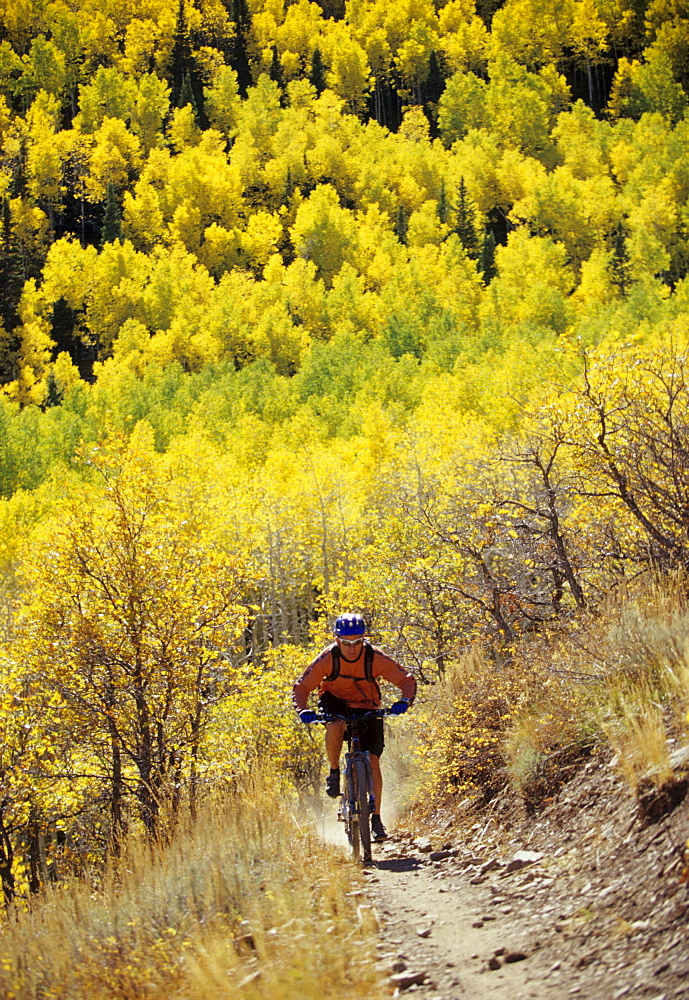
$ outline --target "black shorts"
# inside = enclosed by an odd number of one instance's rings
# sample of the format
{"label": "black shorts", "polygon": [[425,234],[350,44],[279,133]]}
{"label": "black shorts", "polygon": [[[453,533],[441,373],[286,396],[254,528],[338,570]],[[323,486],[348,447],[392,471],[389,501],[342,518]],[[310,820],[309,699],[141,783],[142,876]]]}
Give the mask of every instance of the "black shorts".
{"label": "black shorts", "polygon": [[[382,718],[370,718],[361,723],[359,727],[361,749],[377,757],[381,757],[384,747],[384,730]],[[350,708],[347,703],[335,696],[327,690],[319,697],[318,704],[320,711],[326,714],[347,715],[353,715],[366,714],[366,710],[359,710]],[[349,724],[344,732],[349,745],[351,739]]]}

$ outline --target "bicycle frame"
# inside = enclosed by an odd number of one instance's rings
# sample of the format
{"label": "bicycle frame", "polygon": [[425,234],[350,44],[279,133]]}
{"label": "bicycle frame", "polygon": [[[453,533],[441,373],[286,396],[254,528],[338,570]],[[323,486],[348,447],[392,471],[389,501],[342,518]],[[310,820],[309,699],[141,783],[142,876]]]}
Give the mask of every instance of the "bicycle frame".
{"label": "bicycle frame", "polygon": [[369,751],[362,751],[360,745],[360,724],[370,718],[381,718],[390,714],[389,709],[378,709],[362,714],[349,716],[331,715],[320,715],[316,721],[329,722],[342,721],[349,726],[349,749],[345,756],[344,782],[338,817],[345,825],[345,829],[355,860],[359,860],[363,852],[363,862],[371,861],[371,844],[370,815],[374,812],[375,802],[373,776]]}
{"label": "bicycle frame", "polygon": [[[371,851],[369,819],[375,808],[375,801],[372,770],[369,751],[362,751],[360,746],[359,718],[350,721],[350,749],[345,755],[344,789],[341,802],[340,812],[354,856],[358,860],[360,843],[363,849],[364,861],[371,860]],[[363,779],[364,788],[360,787]]]}

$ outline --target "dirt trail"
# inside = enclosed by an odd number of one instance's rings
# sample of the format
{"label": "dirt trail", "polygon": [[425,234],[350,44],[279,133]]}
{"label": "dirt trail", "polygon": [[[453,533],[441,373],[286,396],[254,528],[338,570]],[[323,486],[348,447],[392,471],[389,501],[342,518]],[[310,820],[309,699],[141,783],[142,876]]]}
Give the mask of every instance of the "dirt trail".
{"label": "dirt trail", "polygon": [[[547,978],[547,961],[534,951],[533,930],[524,931],[504,897],[493,894],[484,886],[472,886],[469,878],[447,864],[430,862],[427,855],[405,850],[401,857],[394,842],[386,849],[377,851],[381,858],[367,876],[370,897],[375,903],[382,929],[381,960],[386,970],[390,969],[392,986],[401,985],[401,991],[413,990],[421,997],[450,999],[471,997],[513,998],[517,996],[532,997],[542,995],[531,985]],[[425,973],[423,984],[406,986],[407,980],[419,973]],[[529,970],[519,958],[529,954]],[[489,970],[491,958],[500,968]]]}
{"label": "dirt trail", "polygon": [[536,997],[583,1000],[665,1000],[689,995],[689,889],[681,877],[684,847],[689,833],[689,798],[653,822],[639,815],[636,805],[607,762],[599,762],[571,782],[536,819],[518,813],[518,803],[505,800],[488,819],[492,832],[486,833],[485,816],[479,826],[460,828],[449,817],[432,832],[429,840],[399,833],[375,849],[375,862],[365,873],[368,901],[375,907],[381,928],[380,951],[381,969],[391,976],[391,988],[400,995],[414,994],[425,1000],[513,1000]]}

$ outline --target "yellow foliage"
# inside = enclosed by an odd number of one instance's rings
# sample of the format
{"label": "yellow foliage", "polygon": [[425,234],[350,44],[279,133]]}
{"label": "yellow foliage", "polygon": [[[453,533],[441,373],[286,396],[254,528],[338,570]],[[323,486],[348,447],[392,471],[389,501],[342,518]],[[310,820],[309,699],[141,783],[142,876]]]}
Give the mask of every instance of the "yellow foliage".
{"label": "yellow foliage", "polygon": [[202,137],[202,132],[196,123],[195,112],[188,103],[185,107],[175,109],[172,114],[172,119],[170,125],[170,137],[174,150],[179,153],[198,145]]}
{"label": "yellow foliage", "polygon": [[89,173],[86,179],[86,193],[89,200],[99,202],[104,199],[107,185],[111,184],[117,189],[122,189],[129,179],[130,174],[139,166],[141,150],[140,139],[128,130],[124,122],[118,118],[105,118],[99,129],[93,135],[93,145],[89,159]]}
{"label": "yellow foliage", "polygon": [[449,664],[445,675],[419,709],[417,758],[421,774],[421,785],[417,794],[420,801],[436,802],[449,794],[465,797],[476,797],[488,801],[501,787],[503,762],[502,743],[511,718],[511,708],[518,696],[520,688],[519,678],[509,671],[485,660],[481,649],[476,647],[460,660]]}
{"label": "yellow foliage", "polygon": [[[685,361],[660,347],[687,342],[686,98],[681,89],[683,30],[654,5],[645,29],[627,0],[506,0],[487,27],[471,2],[250,0],[250,23],[238,4],[233,21],[220,0],[182,5],[40,4],[0,0],[4,39],[0,51],[0,174],[3,299],[0,347],[0,491],[40,485],[40,501],[84,487],[72,512],[35,513],[46,537],[18,542],[32,517],[4,506],[0,542],[7,635],[18,614],[35,642],[27,654],[49,695],[44,728],[35,705],[21,707],[5,732],[12,753],[27,711],[33,753],[60,730],[52,713],[65,692],[50,642],[83,685],[105,667],[88,659],[88,637],[114,663],[128,615],[119,606],[98,620],[105,596],[76,569],[108,555],[105,575],[122,586],[122,568],[114,556],[117,519],[107,508],[119,482],[131,511],[157,491],[139,586],[159,613],[141,662],[162,664],[161,635],[183,616],[188,630],[175,648],[174,667],[213,655],[215,685],[232,675],[232,697],[217,702],[194,760],[175,761],[189,795],[201,772],[211,783],[267,756],[279,774],[312,784],[321,761],[311,733],[297,726],[282,699],[289,682],[341,603],[365,610],[381,640],[427,680],[444,673],[449,709],[428,705],[426,740],[438,781],[491,794],[491,767],[505,756],[526,784],[563,750],[557,730],[575,742],[588,708],[581,683],[569,716],[543,644],[574,629],[608,590],[649,564],[671,568],[686,562],[684,476],[675,459],[684,449]],[[240,566],[231,637],[201,646],[188,639],[226,563]],[[644,729],[621,710],[614,725],[647,759],[686,710],[683,675],[676,663],[660,704],[675,706]],[[129,436],[130,452],[118,474],[101,482],[105,450],[87,465],[74,462],[81,441],[102,442],[112,427]],[[512,706],[512,685],[538,648],[545,702]],[[72,770],[82,774],[109,745],[103,729],[98,748],[59,747]],[[446,678],[480,641],[492,654],[450,691]],[[178,104],[181,61],[205,95],[198,112]],[[100,247],[106,189],[108,212],[122,205],[122,237]],[[60,790],[76,815],[98,795],[86,780]],[[605,113],[599,64],[613,55],[619,66]],[[43,592],[19,593],[19,564],[45,582]],[[14,807],[22,821],[38,800],[24,783]],[[172,571],[182,547],[207,573]],[[588,89],[587,102],[572,103],[564,73]],[[54,815],[54,798],[40,785],[41,823]],[[7,656],[9,692],[20,656]],[[25,888],[28,868],[19,858],[14,875]],[[70,726],[81,711],[71,691]],[[456,746],[472,766],[462,773]]]}
{"label": "yellow foliage", "polygon": [[259,211],[249,217],[246,227],[241,236],[241,247],[252,267],[258,270],[262,269],[277,250],[277,246],[283,234],[282,224],[279,218],[267,212]]}
{"label": "yellow foliage", "polygon": [[39,404],[43,402],[46,388],[45,381],[55,343],[51,336],[50,324],[44,316],[42,296],[34,281],[30,280],[25,284],[20,305],[20,312],[22,323],[20,330],[22,363],[19,368],[18,378],[3,387],[5,394],[23,404],[30,403]]}

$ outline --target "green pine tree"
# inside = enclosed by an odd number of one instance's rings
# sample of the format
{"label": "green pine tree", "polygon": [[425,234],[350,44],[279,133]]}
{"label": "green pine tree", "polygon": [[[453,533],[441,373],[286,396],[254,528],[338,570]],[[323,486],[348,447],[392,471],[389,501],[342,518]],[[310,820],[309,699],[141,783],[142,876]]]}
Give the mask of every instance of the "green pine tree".
{"label": "green pine tree", "polygon": [[481,250],[479,260],[479,269],[483,277],[484,283],[489,284],[496,274],[495,259],[496,240],[492,230],[488,229],[485,233],[481,245]]}
{"label": "green pine tree", "polygon": [[184,104],[180,103],[185,80],[189,75],[189,69],[192,58],[192,51],[186,16],[185,0],[179,0],[172,52],[172,107],[185,107],[188,100]]}
{"label": "green pine tree", "polygon": [[397,216],[395,226],[395,232],[400,243],[406,244],[407,231],[408,227],[408,217],[403,205],[399,204],[397,212]]}
{"label": "green pine tree", "polygon": [[429,71],[424,86],[425,98],[425,102],[437,105],[445,86],[445,82],[437,55],[435,50],[432,50],[429,58]]}
{"label": "green pine tree", "polygon": [[284,90],[284,75],[278,52],[276,45],[272,45],[272,55],[271,64],[269,72],[270,79],[277,83],[281,91]]}
{"label": "green pine tree", "polygon": [[282,204],[288,205],[295,189],[294,183],[290,166],[288,165],[285,183],[285,187]]}
{"label": "green pine tree", "polygon": [[12,225],[9,197],[2,200],[2,211],[0,217],[0,318],[6,332],[13,330],[19,323],[17,309],[24,282],[27,276],[24,271],[21,253]]}
{"label": "green pine tree", "polygon": [[317,46],[314,50],[311,61],[311,67],[309,77],[309,81],[314,87],[319,96],[326,88],[325,75],[325,69],[320,50]]}
{"label": "green pine tree", "polygon": [[182,86],[179,95],[177,107],[183,108],[189,105],[193,109],[195,119],[198,125],[199,121],[198,109],[190,75],[187,71],[183,77]]}
{"label": "green pine tree", "polygon": [[479,256],[479,241],[476,228],[476,209],[467,194],[464,178],[460,178],[457,198],[455,230],[468,256],[472,259],[477,260]]}
{"label": "green pine tree", "polygon": [[101,234],[101,247],[108,243],[119,241],[121,240],[121,231],[122,217],[120,203],[114,185],[109,181],[106,190],[105,206]]}
{"label": "green pine tree", "polygon": [[58,386],[53,371],[50,371],[46,380],[46,393],[42,404],[41,409],[45,410],[52,407],[60,405],[62,401],[64,393]]}
{"label": "green pine tree", "polygon": [[234,25],[235,33],[231,65],[237,74],[239,92],[242,97],[246,97],[247,91],[252,84],[252,80],[248,57],[248,45],[247,40],[251,24],[251,16],[247,0],[230,0],[230,15]]}
{"label": "green pine tree", "polygon": [[627,231],[621,220],[616,229],[613,243],[612,262],[613,282],[619,289],[623,296],[627,291],[631,282],[629,257],[626,244]]}
{"label": "green pine tree", "polygon": [[171,99],[172,107],[181,108],[191,105],[198,125],[202,128],[208,128],[208,120],[205,114],[204,106],[203,83],[193,52],[186,15],[185,0],[179,0],[172,55],[172,92]]}
{"label": "green pine tree", "polygon": [[17,309],[24,281],[22,264],[15,236],[12,229],[9,199],[4,197],[0,217],[0,385],[17,378],[17,363],[20,343],[13,332],[20,325]]}

